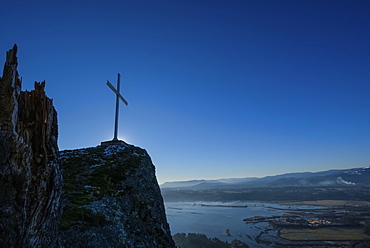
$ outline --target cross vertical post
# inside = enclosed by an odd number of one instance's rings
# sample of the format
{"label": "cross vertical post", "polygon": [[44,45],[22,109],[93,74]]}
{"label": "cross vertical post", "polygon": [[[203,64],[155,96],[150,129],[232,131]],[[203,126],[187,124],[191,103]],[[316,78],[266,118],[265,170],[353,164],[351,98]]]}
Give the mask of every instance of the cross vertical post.
{"label": "cross vertical post", "polygon": [[[122,144],[122,141],[119,141],[117,135],[118,137],[118,126],[119,108],[119,100],[120,100],[126,105],[128,105],[128,102],[124,99],[120,93],[120,75],[118,72],[117,84],[117,88],[115,88],[107,79],[107,86],[115,93],[116,97],[116,105],[115,118],[114,137],[112,141],[121,142]],[[104,142],[101,144],[106,143],[108,142]]]}
{"label": "cross vertical post", "polygon": [[118,73],[117,84],[117,90],[118,94],[116,94],[116,106],[115,121],[114,136],[113,140],[118,140],[117,136],[118,134],[118,124],[119,108],[119,102],[120,86],[120,73]]}

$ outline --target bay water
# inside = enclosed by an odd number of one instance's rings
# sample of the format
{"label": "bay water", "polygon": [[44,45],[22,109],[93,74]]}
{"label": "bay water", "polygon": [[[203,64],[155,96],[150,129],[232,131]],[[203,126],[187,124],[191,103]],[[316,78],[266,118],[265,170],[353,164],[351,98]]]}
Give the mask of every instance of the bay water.
{"label": "bay water", "polygon": [[[246,243],[251,247],[273,247],[273,243],[261,242],[261,238],[265,240],[273,241],[276,237],[276,232],[268,222],[247,223],[242,219],[258,216],[269,217],[276,216],[280,216],[287,212],[293,206],[282,205],[270,203],[248,202],[171,202],[165,202],[167,219],[170,226],[172,235],[179,233],[199,233],[204,234],[209,238],[217,238],[221,240],[230,242],[236,238]],[[294,208],[309,209],[313,206],[294,206]]]}

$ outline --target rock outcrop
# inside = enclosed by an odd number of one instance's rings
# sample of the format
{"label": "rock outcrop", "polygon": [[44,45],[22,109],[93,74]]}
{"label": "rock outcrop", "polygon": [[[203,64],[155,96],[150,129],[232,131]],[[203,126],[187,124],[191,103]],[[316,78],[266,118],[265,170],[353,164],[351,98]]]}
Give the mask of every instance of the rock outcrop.
{"label": "rock outcrop", "polygon": [[[59,152],[57,144],[58,129],[57,124],[57,114],[50,99],[46,96],[44,90],[45,82],[39,83],[35,82],[35,89],[30,92],[21,92],[21,82],[17,70],[17,47],[15,46],[7,54],[3,75],[0,79],[0,247],[12,248],[97,247],[124,247],[171,248],[175,247],[166,218],[163,201],[155,175],[155,169],[146,150],[121,142],[117,146],[105,141],[104,146]],[[65,179],[62,185],[62,173]]]}
{"label": "rock outcrop", "polygon": [[120,145],[102,146],[82,149],[61,151],[60,156],[61,164],[65,185],[65,189],[62,196],[63,212],[60,228],[61,245],[65,247],[144,247],[148,248],[163,247],[170,248],[175,247],[166,218],[163,201],[155,175],[155,168],[151,161],[150,157],[145,150],[131,145],[124,144]]}
{"label": "rock outcrop", "polygon": [[45,82],[41,83],[35,82],[35,89],[30,92],[21,92],[21,83],[17,69],[17,47],[15,44],[12,50],[8,51],[4,68],[3,76],[0,80],[0,213],[0,247],[58,247],[57,231],[60,214],[60,200],[62,181],[59,165],[57,138],[58,134],[57,119],[57,114],[53,106],[52,100],[47,97],[44,92]]}

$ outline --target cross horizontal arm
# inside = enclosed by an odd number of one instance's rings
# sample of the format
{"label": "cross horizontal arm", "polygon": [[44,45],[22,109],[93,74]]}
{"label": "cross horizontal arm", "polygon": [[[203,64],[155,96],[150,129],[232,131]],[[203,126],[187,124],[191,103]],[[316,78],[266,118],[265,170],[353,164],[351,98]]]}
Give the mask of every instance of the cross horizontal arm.
{"label": "cross horizontal arm", "polygon": [[106,84],[107,84],[107,85],[118,97],[125,105],[128,105],[128,103],[122,96],[114,87],[108,80]]}

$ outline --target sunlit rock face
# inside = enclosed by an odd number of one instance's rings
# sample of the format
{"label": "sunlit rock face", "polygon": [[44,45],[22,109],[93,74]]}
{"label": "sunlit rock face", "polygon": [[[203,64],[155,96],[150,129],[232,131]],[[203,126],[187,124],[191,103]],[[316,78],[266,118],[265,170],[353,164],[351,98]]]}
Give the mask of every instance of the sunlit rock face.
{"label": "sunlit rock face", "polygon": [[155,175],[155,170],[150,157],[145,150],[131,145],[124,145],[101,146],[83,149],[62,151],[60,159],[65,183],[64,192],[62,196],[63,214],[59,227],[61,246],[68,247],[146,247],[150,248],[161,247],[175,247],[166,218],[163,201]]}
{"label": "sunlit rock face", "polygon": [[22,92],[17,69],[17,49],[15,45],[7,54],[3,75],[0,81],[0,247],[58,247],[57,229],[60,216],[60,199],[62,184],[62,179],[59,167],[57,139],[58,134],[57,119],[57,114],[50,99],[46,96],[44,91],[45,83],[35,83],[35,89],[30,92]]}

